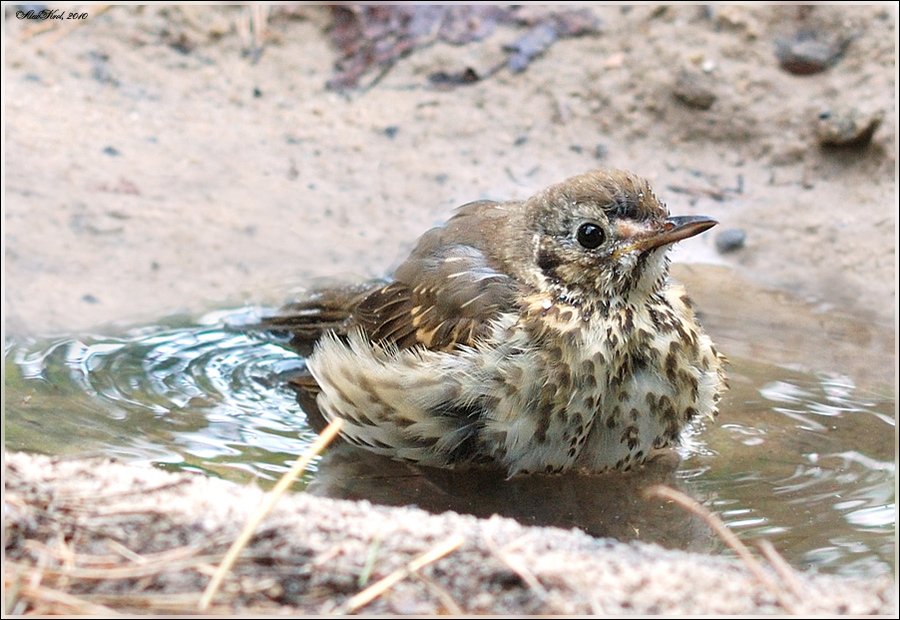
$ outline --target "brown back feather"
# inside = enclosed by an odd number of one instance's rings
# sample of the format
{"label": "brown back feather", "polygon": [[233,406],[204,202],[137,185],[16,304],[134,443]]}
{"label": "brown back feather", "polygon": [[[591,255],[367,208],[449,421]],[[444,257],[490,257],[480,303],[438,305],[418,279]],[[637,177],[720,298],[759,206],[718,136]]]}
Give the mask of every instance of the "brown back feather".
{"label": "brown back feather", "polygon": [[448,350],[460,345],[470,345],[489,332],[491,321],[515,304],[516,282],[503,271],[502,257],[486,254],[495,244],[486,243],[509,214],[503,204],[481,201],[462,206],[445,226],[432,229],[423,235],[408,259],[397,269],[392,282],[374,286],[324,290],[303,301],[286,306],[278,316],[265,319],[264,324],[275,330],[285,330],[293,333],[292,346],[305,352],[323,334],[331,331],[346,337],[352,329],[361,328],[372,341],[392,344],[402,349],[420,345],[436,350]]}

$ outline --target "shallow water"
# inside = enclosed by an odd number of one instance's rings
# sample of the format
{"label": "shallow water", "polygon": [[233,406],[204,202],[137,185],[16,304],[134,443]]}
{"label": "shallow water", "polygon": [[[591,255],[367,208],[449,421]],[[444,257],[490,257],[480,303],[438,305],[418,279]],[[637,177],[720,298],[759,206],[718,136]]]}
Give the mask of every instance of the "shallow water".
{"label": "shallow water", "polygon": [[[415,504],[433,511],[451,509],[485,516],[497,512],[528,522],[581,528],[593,534],[654,541],[673,547],[720,551],[721,543],[678,508],[664,502],[648,502],[638,490],[659,482],[677,486],[707,505],[744,539],[768,538],[793,566],[852,576],[873,576],[893,571],[895,540],[895,396],[858,388],[850,378],[837,372],[806,374],[759,362],[732,358],[729,371],[731,387],[716,423],[691,431],[677,458],[663,459],[637,471],[596,476],[531,476],[505,481],[492,474],[428,471],[403,465],[344,446],[330,450],[297,486],[334,497],[365,498],[388,504]],[[117,336],[11,341],[5,345],[5,440],[7,449],[58,455],[105,455],[171,470],[197,471],[240,482],[255,481],[265,487],[280,476],[316,435],[304,425],[304,414],[293,398],[273,377],[298,367],[303,360],[260,335],[222,327],[254,321],[253,310],[215,312],[197,319],[177,316],[155,325],[136,328]]]}

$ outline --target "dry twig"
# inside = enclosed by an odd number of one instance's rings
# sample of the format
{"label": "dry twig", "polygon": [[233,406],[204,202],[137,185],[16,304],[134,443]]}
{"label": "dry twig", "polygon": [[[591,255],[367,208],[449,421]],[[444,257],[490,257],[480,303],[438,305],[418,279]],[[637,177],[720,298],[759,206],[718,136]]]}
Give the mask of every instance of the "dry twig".
{"label": "dry twig", "polygon": [[206,610],[225,577],[261,522],[268,514],[287,489],[306,468],[314,457],[320,453],[337,435],[343,423],[339,418],[335,418],[323,431],[318,438],[283,476],[267,495],[256,512],[248,521],[238,538],[233,542],[203,594],[198,605],[200,611]]}
{"label": "dry twig", "polygon": [[803,600],[808,598],[805,587],[797,577],[797,573],[777,551],[770,541],[766,539],[756,540],[755,543],[787,587],[798,600]]}
{"label": "dry twig", "polygon": [[65,610],[56,610],[55,613],[61,613],[100,616],[117,615],[116,611],[108,607],[89,602],[67,593],[44,586],[32,586],[23,584],[19,591],[20,595],[33,599],[34,604],[40,603],[63,606]]}
{"label": "dry twig", "polygon": [[520,562],[505,551],[507,549],[518,544],[520,539],[515,540],[504,548],[500,548],[486,529],[483,533],[483,538],[485,545],[490,552],[505,565],[518,575],[538,597],[541,600],[545,602],[548,600],[548,593],[531,571]]}
{"label": "dry twig", "polygon": [[413,573],[414,577],[425,584],[441,601],[450,615],[461,616],[465,614],[462,608],[445,588],[433,580],[419,573]]}
{"label": "dry twig", "polygon": [[[145,564],[133,566],[120,566],[101,568],[55,567],[46,566],[41,569],[42,576],[59,578],[98,581],[137,579],[154,576],[164,572],[177,572],[182,570],[193,569],[199,570],[202,565],[216,560],[219,556],[199,556],[180,560],[170,561],[163,563]],[[26,570],[30,569],[29,565],[7,560],[6,565],[11,568]]]}
{"label": "dry twig", "polygon": [[430,563],[434,562],[448,554],[463,544],[466,540],[460,535],[456,535],[418,558],[409,562],[406,566],[401,568],[350,598],[338,613],[351,613],[363,607],[401,581]]}
{"label": "dry twig", "polygon": [[657,485],[647,489],[645,493],[649,496],[654,496],[673,501],[703,519],[713,530],[739,557],[750,571],[773,595],[782,607],[789,613],[793,613],[794,604],[790,596],[791,590],[774,580],[747,547],[727,526],[720,518],[694,499],[685,494],[664,485]]}
{"label": "dry twig", "polygon": [[[118,564],[119,556],[107,555],[80,554],[76,553],[71,555],[72,564],[67,564],[67,570],[74,570],[78,564],[79,570],[86,569],[86,565],[104,566],[111,570],[119,569],[132,570],[137,570],[142,573],[156,568],[168,571],[173,562],[183,562],[195,556],[201,549],[196,546],[185,546],[161,552],[142,555],[128,551],[135,557],[129,557],[137,566],[122,566]],[[46,544],[36,540],[25,540],[24,548],[41,556],[54,559],[60,562],[68,560],[68,555]],[[113,548],[115,544],[124,549],[120,544],[108,538],[106,545]]]}
{"label": "dry twig", "polygon": [[556,597],[550,595],[532,572],[520,561],[512,556],[509,552],[524,543],[530,535],[526,534],[509,543],[503,547],[499,547],[490,534],[487,528],[483,533],[483,539],[486,547],[495,557],[519,576],[538,597],[541,601],[552,607],[555,613],[568,614],[573,613],[563,602]]}

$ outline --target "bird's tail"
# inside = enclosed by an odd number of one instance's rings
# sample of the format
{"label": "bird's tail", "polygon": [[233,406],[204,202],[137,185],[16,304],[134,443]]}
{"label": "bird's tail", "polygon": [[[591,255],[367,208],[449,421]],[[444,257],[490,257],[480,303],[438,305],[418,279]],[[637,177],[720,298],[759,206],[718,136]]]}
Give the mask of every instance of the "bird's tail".
{"label": "bird's tail", "polygon": [[362,284],[325,288],[311,292],[307,297],[285,305],[273,316],[264,317],[256,327],[266,331],[287,333],[290,337],[289,347],[305,357],[310,355],[316,342],[326,333],[333,333],[345,339],[353,322],[353,310],[360,300],[376,288],[385,285],[382,280],[366,282]]}

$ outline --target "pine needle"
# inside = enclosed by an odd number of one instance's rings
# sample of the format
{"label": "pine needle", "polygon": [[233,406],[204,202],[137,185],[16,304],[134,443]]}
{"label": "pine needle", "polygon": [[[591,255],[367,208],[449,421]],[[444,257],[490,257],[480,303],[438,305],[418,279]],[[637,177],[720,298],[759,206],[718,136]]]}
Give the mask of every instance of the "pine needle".
{"label": "pine needle", "polygon": [[404,579],[427,565],[447,555],[463,544],[466,540],[460,535],[456,535],[433,549],[382,579],[350,598],[339,613],[351,613],[366,605]]}
{"label": "pine needle", "polygon": [[255,513],[251,516],[240,535],[235,539],[206,588],[198,604],[199,611],[205,611],[241,552],[253,535],[257,527],[268,514],[286,490],[306,468],[314,457],[320,453],[337,435],[342,425],[342,419],[335,418],[323,431],[318,438],[283,476],[267,495]]}
{"label": "pine needle", "polygon": [[764,567],[751,552],[747,546],[736,536],[720,518],[694,499],[684,493],[663,485],[656,485],[649,488],[644,492],[648,496],[654,496],[673,501],[703,519],[713,530],[738,556],[750,571],[775,597],[784,609],[791,613],[794,606],[789,596],[790,590],[780,584],[767,573]]}

